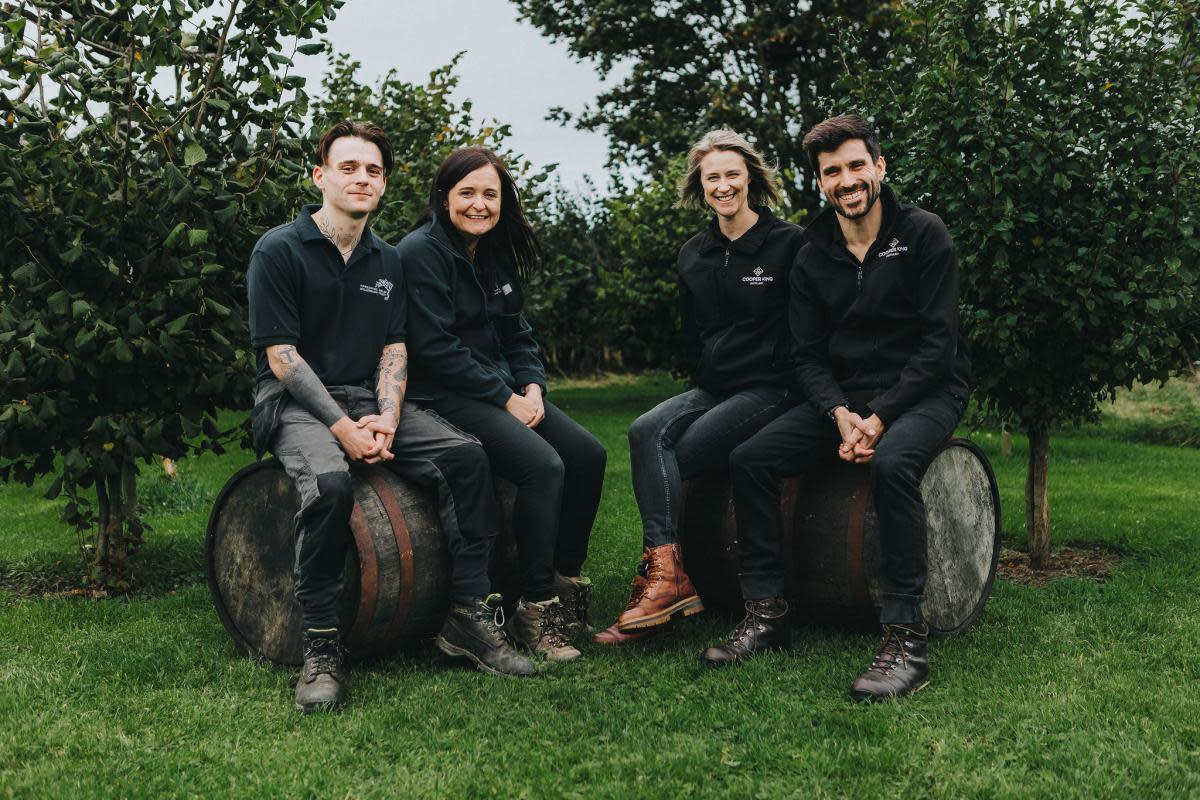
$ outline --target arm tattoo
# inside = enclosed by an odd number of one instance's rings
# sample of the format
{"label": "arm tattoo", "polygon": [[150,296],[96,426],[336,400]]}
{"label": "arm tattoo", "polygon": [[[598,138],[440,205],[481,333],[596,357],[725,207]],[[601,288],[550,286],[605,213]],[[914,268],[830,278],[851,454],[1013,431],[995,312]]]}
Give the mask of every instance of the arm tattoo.
{"label": "arm tattoo", "polygon": [[380,413],[391,413],[398,419],[406,390],[408,374],[408,357],[405,343],[391,344],[384,348],[377,371],[376,394]]}
{"label": "arm tattoo", "polygon": [[314,371],[298,353],[294,346],[286,345],[275,350],[275,354],[282,364],[276,375],[293,399],[325,425],[331,427],[346,414],[333,399]]}

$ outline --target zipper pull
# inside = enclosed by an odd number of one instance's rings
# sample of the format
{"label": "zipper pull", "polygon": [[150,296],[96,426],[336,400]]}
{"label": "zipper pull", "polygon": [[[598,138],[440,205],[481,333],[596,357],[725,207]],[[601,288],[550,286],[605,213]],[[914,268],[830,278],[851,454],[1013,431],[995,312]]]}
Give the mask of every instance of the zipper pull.
{"label": "zipper pull", "polygon": [[856,281],[857,291],[861,292],[863,277],[863,266],[860,262],[856,268]]}

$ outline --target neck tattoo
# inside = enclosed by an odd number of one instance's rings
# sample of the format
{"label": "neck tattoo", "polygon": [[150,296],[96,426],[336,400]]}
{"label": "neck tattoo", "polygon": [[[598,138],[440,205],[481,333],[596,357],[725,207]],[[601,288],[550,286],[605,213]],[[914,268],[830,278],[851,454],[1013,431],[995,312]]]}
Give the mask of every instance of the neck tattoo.
{"label": "neck tattoo", "polygon": [[357,232],[345,232],[327,220],[322,212],[318,211],[313,215],[313,219],[321,233],[335,245],[344,259],[348,259],[361,239],[361,230]]}

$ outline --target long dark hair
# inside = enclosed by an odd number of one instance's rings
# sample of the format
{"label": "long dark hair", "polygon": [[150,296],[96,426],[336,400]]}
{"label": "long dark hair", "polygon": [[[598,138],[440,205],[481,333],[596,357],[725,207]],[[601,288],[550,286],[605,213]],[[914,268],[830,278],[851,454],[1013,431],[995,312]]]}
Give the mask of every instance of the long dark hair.
{"label": "long dark hair", "polygon": [[501,158],[490,147],[472,146],[458,149],[449,154],[439,167],[430,190],[429,206],[413,228],[418,227],[435,215],[447,230],[457,236],[458,232],[450,219],[446,205],[450,191],[469,173],[488,165],[492,166],[499,175],[501,190],[500,216],[496,226],[479,240],[476,251],[476,263],[485,264],[491,259],[510,259],[520,281],[525,282],[543,254],[533,229],[524,212],[513,178]]}

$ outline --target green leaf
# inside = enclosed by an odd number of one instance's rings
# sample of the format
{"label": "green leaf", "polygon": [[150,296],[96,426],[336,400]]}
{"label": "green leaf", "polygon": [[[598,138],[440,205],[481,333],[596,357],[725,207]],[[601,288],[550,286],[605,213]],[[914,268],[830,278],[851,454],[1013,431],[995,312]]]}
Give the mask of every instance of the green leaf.
{"label": "green leaf", "polygon": [[302,45],[297,48],[298,52],[304,55],[314,55],[323,52],[325,49],[325,44],[320,42],[316,43],[310,43]]}
{"label": "green leaf", "polygon": [[112,349],[113,355],[117,361],[124,363],[129,363],[133,361],[133,354],[128,344],[123,339],[119,339],[113,342]]}
{"label": "green leaf", "polygon": [[203,162],[207,156],[205,149],[198,142],[192,142],[186,147],[184,155],[184,162],[186,166],[191,167]]}
{"label": "green leaf", "polygon": [[87,315],[91,310],[91,306],[87,301],[80,299],[71,302],[71,315],[73,319],[78,319]]}
{"label": "green leaf", "polygon": [[194,249],[207,243],[209,234],[208,230],[204,228],[197,228],[188,230],[188,238],[189,246]]}

